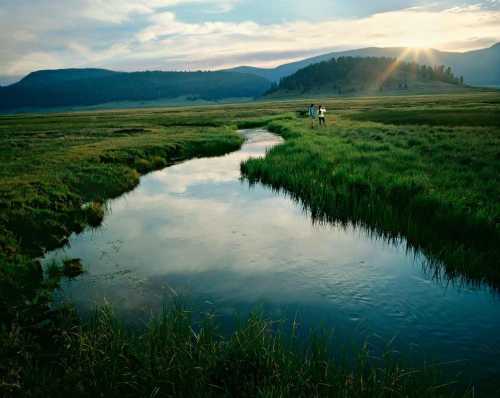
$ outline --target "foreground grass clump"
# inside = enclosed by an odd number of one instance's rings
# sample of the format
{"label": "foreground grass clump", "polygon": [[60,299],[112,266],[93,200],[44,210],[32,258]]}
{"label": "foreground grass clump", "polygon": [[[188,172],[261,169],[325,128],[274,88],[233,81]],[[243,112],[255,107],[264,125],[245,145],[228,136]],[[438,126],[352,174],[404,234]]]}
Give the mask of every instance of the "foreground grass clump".
{"label": "foreground grass clump", "polygon": [[[432,262],[445,265],[448,276],[460,276],[475,282],[488,282],[500,288],[500,151],[500,129],[488,115],[499,114],[499,107],[486,102],[482,105],[475,103],[468,112],[467,123],[460,118],[446,120],[446,126],[431,126],[418,123],[417,114],[423,121],[435,117],[433,124],[440,125],[444,114],[418,105],[418,111],[399,110],[360,112],[337,111],[337,122],[324,129],[311,129],[308,120],[280,121],[271,124],[270,128],[287,139],[285,144],[272,149],[266,158],[250,160],[242,165],[243,174],[251,181],[260,181],[288,192],[307,207],[315,218],[335,222],[358,224],[392,239],[406,238],[411,248],[423,250]],[[465,105],[446,106],[448,116]],[[384,123],[361,121],[371,117]],[[435,267],[438,275],[442,267]]]}
{"label": "foreground grass clump", "polygon": [[439,397],[452,395],[452,384],[441,384],[433,366],[418,370],[405,368],[388,358],[372,358],[366,349],[353,354],[349,360],[334,357],[330,348],[332,341],[324,334],[313,334],[306,345],[300,343],[296,337],[296,323],[286,327],[254,314],[238,325],[232,334],[224,336],[218,333],[217,324],[213,317],[207,315],[194,324],[191,313],[183,308],[167,309],[162,316],[150,322],[145,330],[132,331],[121,324],[107,307],[96,312],[89,321],[51,333],[51,339],[39,346],[40,337],[30,339],[22,329],[0,332],[2,356],[8,368],[0,372],[0,391],[5,397],[16,396],[86,397],[91,396],[116,397],[318,397]]}

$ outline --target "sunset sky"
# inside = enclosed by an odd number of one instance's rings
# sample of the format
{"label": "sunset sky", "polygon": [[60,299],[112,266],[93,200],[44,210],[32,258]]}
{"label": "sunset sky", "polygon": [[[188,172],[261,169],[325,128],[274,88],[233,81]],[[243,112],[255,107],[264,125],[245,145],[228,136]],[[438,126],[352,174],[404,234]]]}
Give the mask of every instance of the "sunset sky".
{"label": "sunset sky", "polygon": [[431,0],[388,0],[366,1],[339,0],[76,0],[0,0],[0,84],[6,84],[34,70],[73,67],[101,67],[122,70],[181,70],[214,69],[238,65],[273,66],[298,59],[331,51],[372,46],[398,46],[431,47],[443,50],[462,51],[486,47],[500,41],[500,0],[471,1]]}

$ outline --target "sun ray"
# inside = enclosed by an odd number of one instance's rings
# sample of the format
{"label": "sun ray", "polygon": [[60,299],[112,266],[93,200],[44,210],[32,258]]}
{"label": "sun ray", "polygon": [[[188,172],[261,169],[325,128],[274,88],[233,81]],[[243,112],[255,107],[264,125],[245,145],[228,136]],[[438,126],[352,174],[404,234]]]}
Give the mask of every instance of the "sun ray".
{"label": "sun ray", "polygon": [[424,63],[428,65],[433,66],[437,65],[438,61],[436,59],[432,50],[428,48],[425,48],[421,50],[423,53],[424,59]]}
{"label": "sun ray", "polygon": [[406,60],[412,49],[408,47],[403,50],[399,55],[389,66],[375,82],[373,88],[372,86],[372,91],[378,91],[384,84],[394,72],[400,64]]}
{"label": "sun ray", "polygon": [[402,62],[405,60],[412,50],[411,48],[406,48],[389,66],[385,72],[380,76],[376,83],[377,87],[381,87],[394,72],[400,64]]}

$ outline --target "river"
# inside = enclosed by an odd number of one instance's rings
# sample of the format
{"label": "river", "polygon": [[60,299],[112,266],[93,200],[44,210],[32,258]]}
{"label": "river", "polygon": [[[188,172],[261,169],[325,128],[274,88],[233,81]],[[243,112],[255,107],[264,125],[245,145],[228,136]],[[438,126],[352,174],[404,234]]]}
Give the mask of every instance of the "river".
{"label": "river", "polygon": [[425,361],[446,364],[441,367],[452,373],[465,370],[467,382],[493,385],[500,375],[500,302],[497,294],[486,288],[435,278],[427,269],[425,256],[407,249],[405,242],[388,242],[359,228],[313,222],[305,209],[288,197],[259,184],[251,186],[240,176],[240,163],[250,157],[265,156],[267,149],[282,142],[280,137],[259,129],[242,131],[248,139],[240,150],[222,157],[193,159],[144,176],[136,189],[108,203],[108,213],[101,228],[71,236],[69,245],[46,255],[43,263],[68,258],[80,258],[86,271],[82,276],[64,282],[57,299],[72,302],[81,313],[89,312],[97,304],[110,303],[125,319],[143,321],[174,296],[190,302],[203,311],[213,311],[229,329],[235,314],[244,315],[257,307],[273,318],[284,319],[298,318],[305,336],[310,328],[334,328],[340,345],[368,343],[380,352],[393,338],[390,348],[417,366]]}

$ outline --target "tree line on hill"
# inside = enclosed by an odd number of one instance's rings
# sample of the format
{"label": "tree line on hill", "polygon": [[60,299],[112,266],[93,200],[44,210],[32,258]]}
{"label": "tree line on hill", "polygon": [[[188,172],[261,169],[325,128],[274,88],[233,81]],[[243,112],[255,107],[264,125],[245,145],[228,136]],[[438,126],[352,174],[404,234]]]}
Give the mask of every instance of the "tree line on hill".
{"label": "tree line on hill", "polygon": [[394,58],[362,57],[340,57],[308,66],[287,77],[282,78],[279,84],[273,84],[266,94],[272,94],[278,91],[306,92],[312,90],[324,88],[336,91],[340,94],[344,93],[370,89],[382,91],[389,89],[408,89],[412,82],[439,82],[456,85],[463,84],[463,77],[456,77],[450,68],[442,65],[433,67],[410,62],[401,62]]}
{"label": "tree line on hill", "polygon": [[254,98],[260,96],[270,88],[270,81],[258,76],[233,72],[134,72],[130,73],[118,72],[96,69],[68,69],[66,70],[40,71],[32,73],[17,83],[9,86],[0,88],[0,109],[14,109],[28,107],[40,108],[47,107],[86,106],[121,101],[146,101],[162,99],[172,99],[183,97],[213,101],[221,100],[227,98]]}

